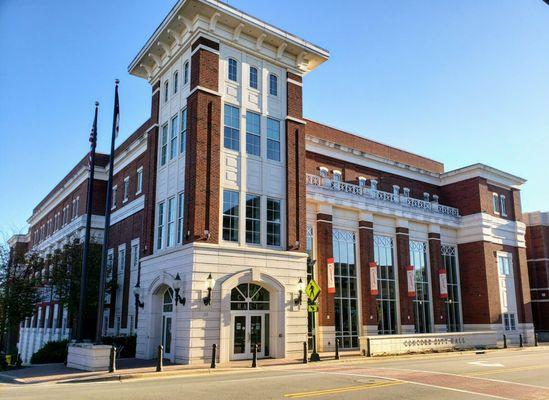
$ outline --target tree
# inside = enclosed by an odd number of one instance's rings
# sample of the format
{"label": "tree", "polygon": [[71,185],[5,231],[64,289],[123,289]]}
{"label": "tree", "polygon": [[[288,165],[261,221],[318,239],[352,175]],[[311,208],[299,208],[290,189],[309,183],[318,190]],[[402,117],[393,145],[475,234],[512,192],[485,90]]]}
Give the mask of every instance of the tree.
{"label": "tree", "polygon": [[14,352],[16,333],[20,323],[27,317],[31,317],[35,309],[35,305],[40,299],[38,289],[39,281],[37,274],[42,263],[38,257],[27,257],[23,252],[16,249],[11,251],[4,245],[0,247],[0,348],[7,352]]}

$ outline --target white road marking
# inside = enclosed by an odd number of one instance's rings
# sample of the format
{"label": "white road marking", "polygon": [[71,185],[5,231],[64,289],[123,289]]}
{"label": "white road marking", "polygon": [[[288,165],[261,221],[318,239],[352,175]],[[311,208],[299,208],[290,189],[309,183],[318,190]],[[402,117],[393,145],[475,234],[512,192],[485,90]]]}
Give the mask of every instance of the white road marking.
{"label": "white road marking", "polygon": [[473,362],[469,362],[468,364],[481,366],[486,367],[504,367],[504,365],[500,363],[490,363],[486,361],[477,361]]}

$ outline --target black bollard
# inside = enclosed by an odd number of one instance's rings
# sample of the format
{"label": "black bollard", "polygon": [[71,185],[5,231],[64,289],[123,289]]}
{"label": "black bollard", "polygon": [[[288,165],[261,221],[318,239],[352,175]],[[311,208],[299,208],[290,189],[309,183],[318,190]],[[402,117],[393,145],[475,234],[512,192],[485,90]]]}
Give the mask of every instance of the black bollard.
{"label": "black bollard", "polygon": [[256,368],[257,366],[257,346],[258,345],[254,344],[252,346],[253,355],[252,362],[252,368]]}
{"label": "black bollard", "polygon": [[213,344],[212,347],[212,355],[211,364],[210,368],[216,368],[216,344]]}
{"label": "black bollard", "polygon": [[538,335],[536,332],[534,335],[534,343],[535,347],[538,347],[538,339],[539,341]]}
{"label": "black bollard", "polygon": [[519,347],[522,347],[520,348],[524,347],[523,344],[523,338],[522,334],[519,334]]}
{"label": "black bollard", "polygon": [[338,360],[340,359],[339,352],[339,339],[336,339],[335,344],[335,359]]}
{"label": "black bollard", "polygon": [[367,340],[367,352],[366,356],[369,357],[371,357],[371,345],[370,338],[365,339]]}
{"label": "black bollard", "polygon": [[116,372],[116,348],[113,344],[110,351],[109,370],[109,372],[112,373]]}
{"label": "black bollard", "polygon": [[503,335],[503,348],[506,349],[507,347],[507,339],[506,335]]}
{"label": "black bollard", "polygon": [[156,372],[162,372],[163,368],[163,346],[161,345],[158,346],[157,355],[157,359]]}
{"label": "black bollard", "polygon": [[305,340],[303,343],[303,362],[305,365],[308,361],[307,356],[307,343]]}

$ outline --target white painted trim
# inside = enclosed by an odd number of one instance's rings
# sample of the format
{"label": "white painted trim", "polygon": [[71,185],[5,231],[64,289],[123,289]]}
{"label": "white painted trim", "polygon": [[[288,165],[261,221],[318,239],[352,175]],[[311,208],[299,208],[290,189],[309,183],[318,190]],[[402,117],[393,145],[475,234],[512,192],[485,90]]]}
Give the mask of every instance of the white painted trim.
{"label": "white painted trim", "polygon": [[[148,134],[144,134],[133,142],[131,145],[120,154],[116,155],[115,160],[114,171],[113,169],[114,176],[118,173],[147,150],[147,138]],[[109,166],[105,169],[108,171]]]}
{"label": "white painted trim", "polygon": [[145,196],[141,196],[127,204],[111,214],[110,226],[112,226],[134,214],[140,211],[144,208],[144,200]]}
{"label": "white painted trim", "polygon": [[527,262],[535,262],[544,261],[549,262],[549,258],[539,258],[537,259],[527,259]]}
{"label": "white painted trim", "polygon": [[517,247],[526,247],[525,238],[525,233],[526,229],[525,224],[519,221],[511,221],[494,216],[487,213],[478,213],[461,217],[460,229],[458,231],[458,244],[482,241],[486,241],[492,243]]}
{"label": "white painted trim", "polygon": [[475,177],[481,177],[486,179],[491,183],[507,189],[512,188],[519,188],[527,181],[524,179],[481,163],[477,163],[469,166],[446,172],[442,174],[441,173],[442,185],[454,183]]}
{"label": "white painted trim", "polygon": [[[190,57],[192,57],[197,51],[202,50],[208,51],[219,56],[220,54],[220,52],[208,46],[201,44],[199,44],[195,49],[191,51]],[[213,41],[219,44],[219,41],[215,41],[215,40]]]}
{"label": "white painted trim", "polygon": [[286,116],[286,120],[288,120],[299,123],[303,125],[306,125],[307,123],[305,120],[290,116]]}
{"label": "white painted trim", "polygon": [[287,78],[287,83],[291,83],[301,87],[303,86],[302,82],[300,82],[290,78]]}
{"label": "white painted trim", "polygon": [[220,92],[209,89],[202,86],[195,86],[190,92],[188,96],[190,96],[195,92],[199,90],[213,95],[221,97],[222,96]]}
{"label": "white painted trim", "polygon": [[527,226],[549,226],[549,212],[546,212],[536,211],[534,212],[528,212],[523,214],[523,219],[525,222]]}

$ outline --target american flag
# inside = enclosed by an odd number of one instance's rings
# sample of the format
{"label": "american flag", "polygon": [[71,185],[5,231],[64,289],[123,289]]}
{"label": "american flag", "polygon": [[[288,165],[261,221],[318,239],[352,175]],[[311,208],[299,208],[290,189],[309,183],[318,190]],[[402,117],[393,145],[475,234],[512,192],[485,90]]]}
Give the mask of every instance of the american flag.
{"label": "american flag", "polygon": [[[88,170],[92,171],[91,170],[93,162],[93,159],[95,155],[95,151],[97,140],[97,134],[96,130],[97,126],[97,111],[95,116],[92,128],[90,132],[89,140],[90,144],[90,150],[88,154]],[[96,111],[97,109],[98,103],[97,105],[96,103]]]}
{"label": "american flag", "polygon": [[114,126],[115,132],[115,138],[117,138],[119,133],[119,125],[120,115],[119,104],[118,87],[119,81],[120,80],[116,79],[115,94],[114,112],[115,128]]}

